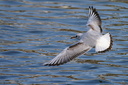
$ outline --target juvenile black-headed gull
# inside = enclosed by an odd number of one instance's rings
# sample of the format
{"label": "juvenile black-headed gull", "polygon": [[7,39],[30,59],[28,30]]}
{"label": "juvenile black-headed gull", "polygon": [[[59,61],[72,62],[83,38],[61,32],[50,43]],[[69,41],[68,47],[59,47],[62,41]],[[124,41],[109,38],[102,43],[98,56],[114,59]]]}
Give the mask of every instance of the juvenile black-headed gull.
{"label": "juvenile black-headed gull", "polygon": [[50,61],[43,64],[46,66],[55,66],[60,65],[66,63],[75,58],[78,56],[79,56],[90,50],[91,48],[95,47],[95,51],[98,52],[104,52],[110,49],[112,45],[112,38],[110,34],[108,33],[107,33],[104,35],[102,34],[101,21],[100,17],[98,13],[95,8],[91,7],[89,7],[89,18],[87,24],[87,26],[91,27],[90,28],[87,32],[82,34],[83,33],[80,33],[76,35],[76,38],[80,39],[79,42],[78,42],[75,44],[66,48],[54,58]]}

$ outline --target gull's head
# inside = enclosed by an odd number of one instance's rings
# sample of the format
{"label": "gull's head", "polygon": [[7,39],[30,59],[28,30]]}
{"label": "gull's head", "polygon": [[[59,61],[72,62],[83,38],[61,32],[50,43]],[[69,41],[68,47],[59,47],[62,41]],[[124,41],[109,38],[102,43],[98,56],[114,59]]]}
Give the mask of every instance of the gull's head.
{"label": "gull's head", "polygon": [[79,33],[75,36],[71,37],[71,39],[81,39],[81,36],[84,34],[80,33]]}

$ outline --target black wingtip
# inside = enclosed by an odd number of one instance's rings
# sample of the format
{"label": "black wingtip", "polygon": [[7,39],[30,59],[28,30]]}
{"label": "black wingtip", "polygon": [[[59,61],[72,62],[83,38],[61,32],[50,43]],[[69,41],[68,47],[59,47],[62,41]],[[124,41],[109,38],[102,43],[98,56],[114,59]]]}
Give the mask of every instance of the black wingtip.
{"label": "black wingtip", "polygon": [[89,6],[89,10],[90,8],[94,13],[96,10],[97,9],[92,6]]}
{"label": "black wingtip", "polygon": [[96,9],[97,8],[92,7],[94,6],[89,6],[89,9],[92,10],[92,13],[95,13],[98,17],[100,19],[99,15]]}
{"label": "black wingtip", "polygon": [[58,66],[64,64],[64,63],[57,64],[45,63],[44,62],[43,66]]}
{"label": "black wingtip", "polygon": [[100,22],[99,25],[101,33],[102,31],[102,27],[101,26],[102,22],[100,17],[96,9],[97,8],[92,7],[94,6],[89,6],[89,17],[93,15],[95,15]]}
{"label": "black wingtip", "polygon": [[62,64],[60,64],[44,64],[44,66],[58,66]]}
{"label": "black wingtip", "polygon": [[42,64],[45,66],[57,66],[59,65],[51,64]]}
{"label": "black wingtip", "polygon": [[93,6],[89,6],[89,8],[93,8]]}
{"label": "black wingtip", "polygon": [[42,64],[45,66],[55,66],[57,65],[51,64],[45,63],[47,64]]}

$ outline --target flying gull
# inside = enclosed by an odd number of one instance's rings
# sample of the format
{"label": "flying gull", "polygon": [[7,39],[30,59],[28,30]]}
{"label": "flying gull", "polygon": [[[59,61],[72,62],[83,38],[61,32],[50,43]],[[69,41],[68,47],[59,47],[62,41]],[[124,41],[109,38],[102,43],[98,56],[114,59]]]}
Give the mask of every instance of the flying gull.
{"label": "flying gull", "polygon": [[95,8],[92,7],[94,6],[89,6],[89,18],[87,22],[87,25],[90,29],[85,33],[80,33],[78,34],[74,37],[71,38],[77,38],[80,40],[75,44],[66,48],[54,58],[50,61],[43,64],[46,66],[56,66],[66,63],[79,56],[83,54],[88,51],[94,47],[95,47],[95,51],[98,52],[104,52],[109,50],[110,48],[111,50],[112,44],[112,38],[110,34],[111,33],[107,33],[103,35],[102,33],[101,20],[99,15]]}

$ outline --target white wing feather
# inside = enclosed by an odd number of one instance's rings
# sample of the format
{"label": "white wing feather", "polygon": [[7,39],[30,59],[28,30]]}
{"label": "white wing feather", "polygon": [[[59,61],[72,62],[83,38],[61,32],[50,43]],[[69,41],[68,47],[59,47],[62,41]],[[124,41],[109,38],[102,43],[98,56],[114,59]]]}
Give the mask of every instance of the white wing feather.
{"label": "white wing feather", "polygon": [[90,46],[83,44],[85,43],[79,42],[76,44],[71,46],[64,49],[63,51],[50,61],[43,64],[46,66],[53,66],[60,65],[66,63],[71,60],[80,55],[81,55],[87,51],[88,51],[92,48]]}
{"label": "white wing feather", "polygon": [[95,30],[96,31],[102,32],[101,24],[101,20],[99,15],[95,8],[91,7],[89,7],[89,18],[87,24],[87,25],[91,27],[91,29]]}

